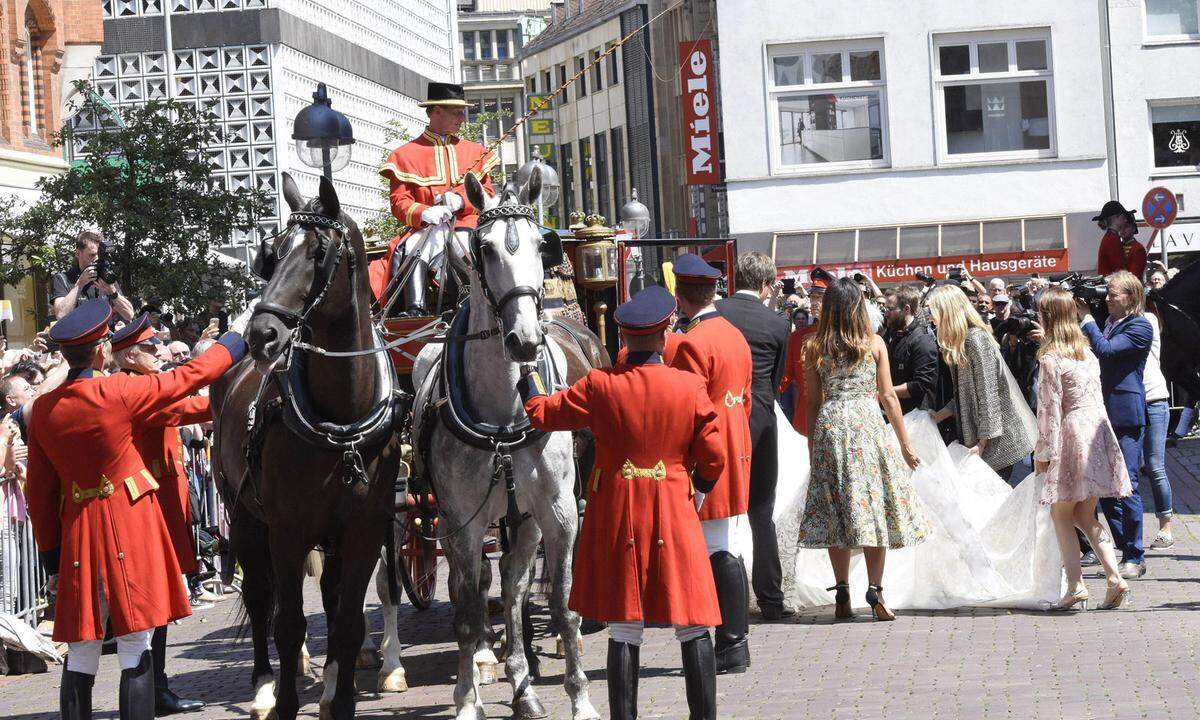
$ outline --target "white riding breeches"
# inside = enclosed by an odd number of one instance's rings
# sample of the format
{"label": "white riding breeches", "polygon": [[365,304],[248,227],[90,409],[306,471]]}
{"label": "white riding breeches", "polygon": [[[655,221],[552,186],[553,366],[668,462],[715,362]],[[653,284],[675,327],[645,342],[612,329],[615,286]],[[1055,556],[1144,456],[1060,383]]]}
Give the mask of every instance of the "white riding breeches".
{"label": "white riding breeches", "polygon": [[[88,640],[68,643],[68,651],[66,666],[68,670],[95,676],[98,672],[103,640]],[[136,668],[144,652],[150,650],[154,627],[116,637],[118,660],[122,670]],[[108,609],[103,581],[98,579],[97,584],[99,596],[100,625],[106,625],[108,617]]]}
{"label": "white riding breeches", "polygon": [[735,541],[736,536],[744,532],[744,528],[748,528],[748,517],[745,513],[725,518],[714,519],[701,521],[701,525],[709,555],[724,550],[732,553],[736,556],[741,556],[742,550]]}
{"label": "white riding breeches", "polygon": [[[643,642],[644,623],[640,621],[621,621],[617,622],[608,622],[609,637],[614,641],[640,647]],[[696,625],[674,625],[675,635],[678,642],[683,643],[700,637],[708,633],[708,627]]]}
{"label": "white riding breeches", "polygon": [[[444,279],[442,273],[444,263],[442,259],[445,252],[448,240],[454,242],[454,257],[465,258],[469,251],[470,233],[466,230],[454,230],[450,223],[438,224],[412,232],[405,241],[405,254],[410,255],[420,246],[418,257],[426,262],[437,271],[439,281]],[[429,239],[421,246],[421,242],[427,235]]]}

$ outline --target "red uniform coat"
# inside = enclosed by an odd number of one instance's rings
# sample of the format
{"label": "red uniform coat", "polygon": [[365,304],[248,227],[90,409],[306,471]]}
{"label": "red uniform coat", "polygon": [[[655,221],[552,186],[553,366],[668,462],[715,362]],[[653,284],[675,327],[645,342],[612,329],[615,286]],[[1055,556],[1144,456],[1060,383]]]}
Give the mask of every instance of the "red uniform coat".
{"label": "red uniform coat", "polygon": [[134,443],[146,466],[160,486],[157,498],[182,572],[186,574],[197,572],[199,568],[191,532],[192,516],[189,498],[189,479],[183,463],[184,453],[178,427],[212,420],[211,406],[208,397],[195,396],[184,399],[152,415],[145,423],[134,427]]}
{"label": "red uniform coat", "polygon": [[190,606],[157,495],[158,486],[133,442],[133,427],[145,423],[159,411],[215,380],[232,365],[232,354],[222,345],[216,344],[198,358],[168,373],[142,376],[119,375],[73,379],[36,400],[29,423],[27,504],[38,547],[44,551],[61,548],[54,640],[67,642],[102,639],[105,633],[100,614],[99,585],[102,581],[114,635],[118,636],[163,625],[190,613]]}
{"label": "red uniform coat", "polygon": [[714,311],[693,319],[679,339],[672,356],[667,360],[671,366],[697,374],[705,380],[709,397],[718,415],[726,458],[724,470],[712,491],[706,495],[699,514],[701,520],[722,519],[748,512],[751,451],[749,420],[752,367],[751,351],[742,333],[734,326]]}
{"label": "red uniform coat", "polygon": [[694,505],[690,474],[693,467],[707,480],[721,475],[725,460],[717,418],[702,381],[694,375],[655,362],[594,370],[567,389],[550,396],[537,395],[524,404],[533,426],[548,431],[591,428],[596,437],[596,464],[588,483],[588,503],[578,546],[569,606],[583,616],[604,621],[631,621],[710,626],[719,624],[721,619],[705,543]]}
{"label": "red uniform coat", "polygon": [[797,390],[795,398],[792,420],[793,427],[799,433],[807,437],[809,431],[805,387],[805,371],[803,363],[803,348],[806,338],[816,330],[817,325],[812,325],[802,327],[792,332],[789,338],[784,373],[779,391],[782,395],[793,382]]}
{"label": "red uniform coat", "polygon": [[1147,253],[1145,247],[1134,238],[1128,245],[1123,245],[1114,231],[1108,230],[1102,238],[1098,252],[1097,265],[1097,272],[1101,275],[1107,275],[1122,269],[1129,271],[1141,280],[1145,271],[1147,263]]}
{"label": "red uniform coat", "polygon": [[380,174],[390,181],[390,204],[393,215],[409,227],[409,231],[392,239],[384,256],[369,265],[370,283],[377,299],[381,296],[386,286],[394,252],[412,231],[423,227],[422,212],[436,202],[436,196],[451,190],[463,199],[464,206],[456,215],[456,228],[475,229],[479,210],[471,206],[463,185],[466,173],[470,170],[478,177],[486,190],[492,194],[490,173],[499,162],[499,158],[479,144],[452,135],[446,140],[426,129],[418,138],[393,150],[380,170]]}

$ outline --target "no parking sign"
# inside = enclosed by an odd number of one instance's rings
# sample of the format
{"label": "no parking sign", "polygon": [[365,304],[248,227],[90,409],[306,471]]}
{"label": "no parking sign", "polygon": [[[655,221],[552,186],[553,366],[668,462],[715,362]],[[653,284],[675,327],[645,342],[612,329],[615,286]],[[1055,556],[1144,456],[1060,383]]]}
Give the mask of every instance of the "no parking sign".
{"label": "no parking sign", "polygon": [[1169,190],[1163,187],[1153,187],[1146,195],[1143,201],[1142,210],[1144,220],[1151,228],[1160,229],[1168,227],[1175,219],[1178,213],[1178,205],[1175,195]]}

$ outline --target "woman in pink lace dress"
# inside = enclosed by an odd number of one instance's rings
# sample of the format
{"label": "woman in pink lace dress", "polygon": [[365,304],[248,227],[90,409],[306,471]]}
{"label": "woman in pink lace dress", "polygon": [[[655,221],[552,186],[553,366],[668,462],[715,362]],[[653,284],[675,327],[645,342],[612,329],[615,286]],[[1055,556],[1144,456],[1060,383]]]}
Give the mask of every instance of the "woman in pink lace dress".
{"label": "woman in pink lace dress", "polygon": [[1055,286],[1044,291],[1037,302],[1045,337],[1039,350],[1040,366],[1038,397],[1038,438],[1034,447],[1035,471],[1043,477],[1042,502],[1051,505],[1051,515],[1068,580],[1067,592],[1054,609],[1087,608],[1089,594],[1083,582],[1076,525],[1086,534],[1102,564],[1109,584],[1102,609],[1117,609],[1131,597],[1128,583],[1120,576],[1112,536],[1095,515],[1099,497],[1125,497],[1131,493],[1131,484],[1117,439],[1110,424],[1102,396],[1099,364],[1079,326],[1075,300],[1067,290]]}

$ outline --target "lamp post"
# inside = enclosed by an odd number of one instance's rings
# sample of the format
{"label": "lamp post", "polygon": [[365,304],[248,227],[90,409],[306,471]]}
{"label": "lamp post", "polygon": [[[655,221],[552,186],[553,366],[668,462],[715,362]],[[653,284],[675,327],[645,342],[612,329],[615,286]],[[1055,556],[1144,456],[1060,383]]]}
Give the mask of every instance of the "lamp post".
{"label": "lamp post", "polygon": [[351,157],[351,145],[355,142],[350,123],[342,113],[332,110],[325,83],[319,83],[313,95],[313,102],[298,113],[294,122],[292,137],[295,141],[297,154],[302,163],[309,167],[321,169],[324,176],[332,181],[332,173],[346,167]]}
{"label": "lamp post", "polygon": [[545,163],[537,147],[535,147],[531,159],[517,170],[515,180],[519,188],[529,180],[535,167],[539,168],[541,180],[541,191],[538,197],[538,225],[544,224],[544,205],[554,206],[560,195],[560,183],[558,175],[553,167]]}
{"label": "lamp post", "polygon": [[[650,217],[649,208],[639,201],[637,189],[633,187],[631,199],[620,209],[619,214],[622,228],[632,233],[635,240],[641,239],[649,230],[650,224]],[[631,252],[631,256],[634,262],[634,273],[629,284],[629,293],[631,297],[646,286],[646,279],[643,268],[644,261],[640,247],[634,246]]]}

